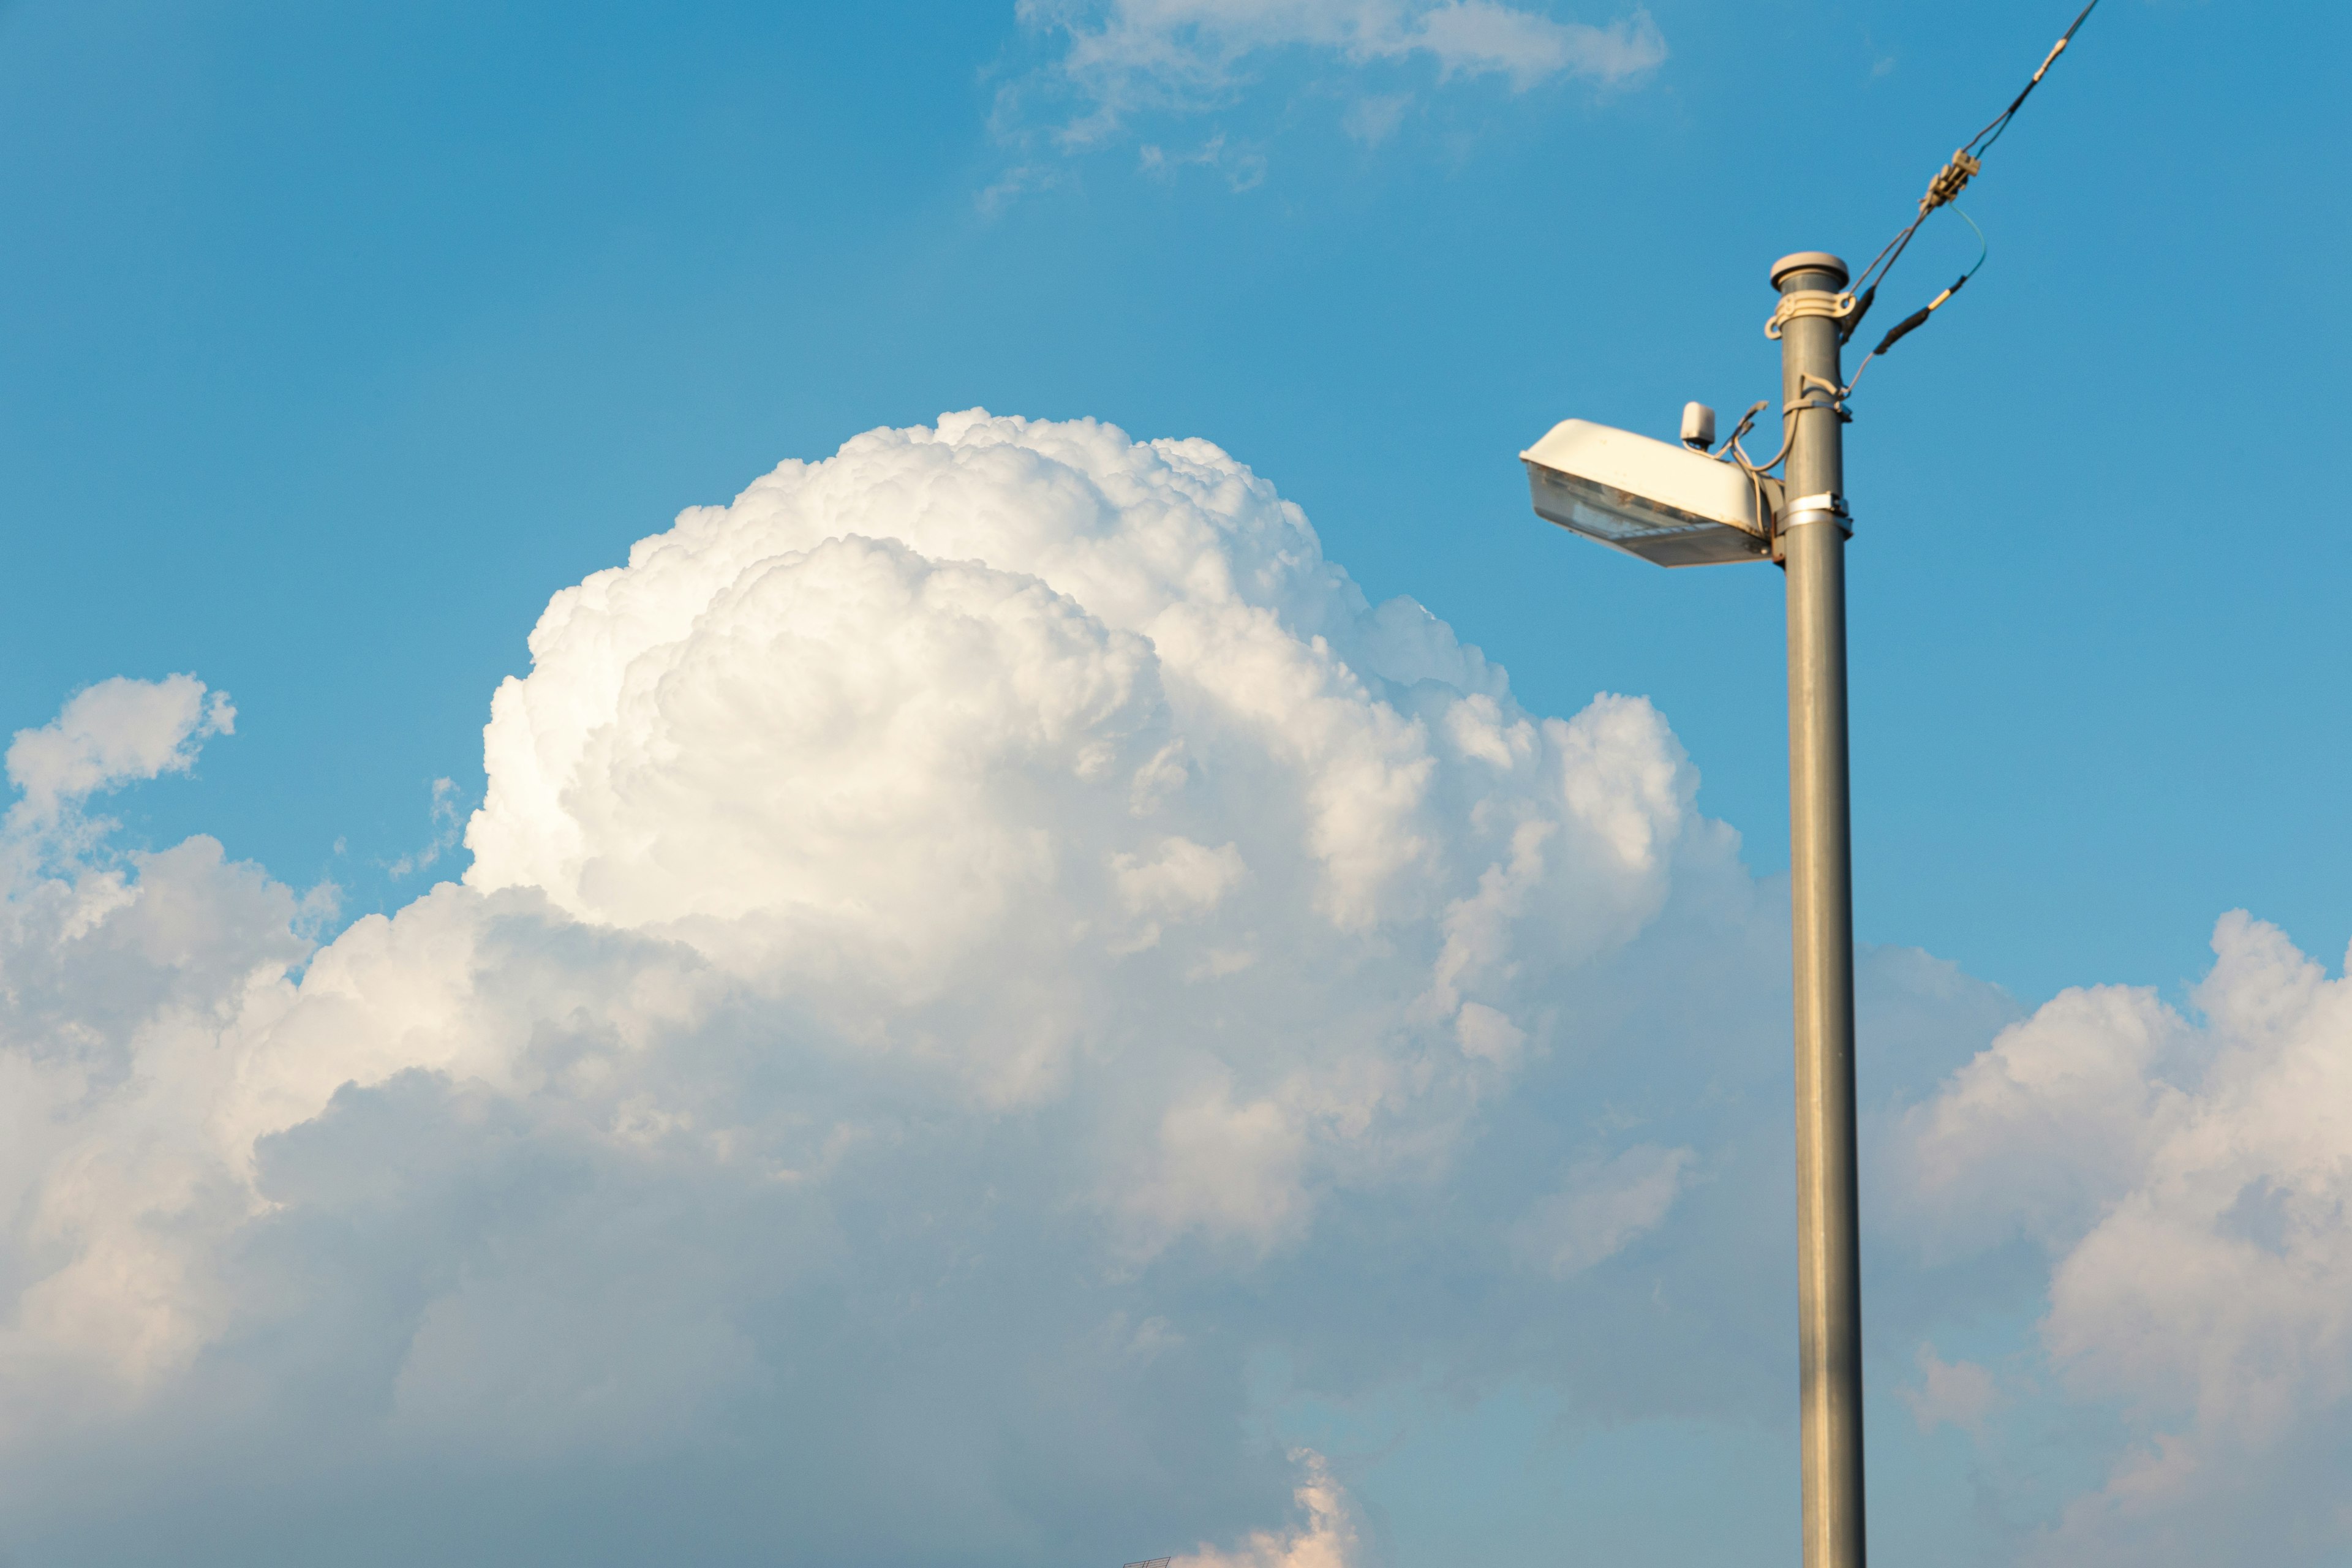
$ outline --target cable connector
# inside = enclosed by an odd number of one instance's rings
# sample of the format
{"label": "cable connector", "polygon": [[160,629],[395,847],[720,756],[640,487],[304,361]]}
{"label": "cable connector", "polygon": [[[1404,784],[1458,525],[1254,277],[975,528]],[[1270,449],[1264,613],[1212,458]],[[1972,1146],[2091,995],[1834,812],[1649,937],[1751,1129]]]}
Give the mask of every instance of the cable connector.
{"label": "cable connector", "polygon": [[1922,216],[1937,207],[1955,200],[1973,177],[1981,171],[1981,160],[1964,150],[1958,150],[1949,163],[1935,176],[1918,208]]}

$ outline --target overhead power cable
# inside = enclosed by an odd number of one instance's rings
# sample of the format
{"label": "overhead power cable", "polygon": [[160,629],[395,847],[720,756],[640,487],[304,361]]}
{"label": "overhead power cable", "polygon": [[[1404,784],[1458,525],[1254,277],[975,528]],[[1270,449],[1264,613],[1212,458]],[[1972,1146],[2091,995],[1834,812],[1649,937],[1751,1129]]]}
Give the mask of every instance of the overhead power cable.
{"label": "overhead power cable", "polygon": [[1961,150],[1979,159],[1998,139],[2053,65],[2070,44],[2073,37],[2099,1],[2090,0],[2074,22],[2057,41],[2024,87],[2010,105]]}
{"label": "overhead power cable", "polygon": [[1785,296],[1766,332],[1777,338],[1785,318],[1794,315],[1832,315],[1839,321],[1841,340],[1850,340],[1869,310],[1877,291],[1927,218],[1938,208],[1949,205],[1976,235],[1980,248],[1976,261],[1936,297],[1890,329],[1863,361],[1843,390],[1821,382],[1819,390],[1834,395],[1825,404],[1816,404],[1811,393],[1783,408],[1784,437],[1779,453],[1759,464],[1746,453],[1740,440],[1767,403],[1753,405],[1713,455],[1743,469],[1757,482],[1786,456],[1793,437],[1793,416],[1801,409],[1816,405],[1834,408],[1842,418],[1850,418],[1843,403],[1870,363],[1928,321],[1966,286],[1984,264],[1990,250],[1982,231],[1955,201],[1981,169],[1983,160],[2097,5],[2098,0],[2088,1],[2009,105],[1958,151],[1931,181],[1913,219],[1889,241],[1843,293]]}
{"label": "overhead power cable", "polygon": [[[1952,204],[1981,169],[1984,156],[2001,135],[2095,8],[2099,0],[2089,0],[2009,105],[1955,153],[1932,180],[1914,218],[1878,254],[1853,284],[1853,305],[1845,321],[1844,335],[1850,338],[1874,300],[1874,296],[1923,224],[1937,208]],[[1898,340],[1925,324],[1932,313],[1955,296],[1982,265],[1987,249],[1979,228],[1980,253],[1976,264],[1927,305],[1890,330],[1857,369],[1846,390],[1850,392],[1870,362],[1887,352]]]}

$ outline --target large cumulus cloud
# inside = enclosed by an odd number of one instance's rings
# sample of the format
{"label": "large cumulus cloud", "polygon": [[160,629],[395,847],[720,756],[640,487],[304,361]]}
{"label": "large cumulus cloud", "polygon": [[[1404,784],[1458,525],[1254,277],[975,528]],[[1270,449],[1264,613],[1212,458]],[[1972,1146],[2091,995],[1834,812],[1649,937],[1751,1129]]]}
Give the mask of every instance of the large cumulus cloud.
{"label": "large cumulus cloud", "polygon": [[[309,952],[289,893],[203,840],[118,867],[65,858],[16,890],[12,962],[57,973],[111,966],[63,987],[68,1009],[113,993],[111,1021],[19,1013],[8,1060],[29,1138],[18,1143],[9,1420],[22,1469],[75,1496],[135,1420],[137,1462],[232,1497],[289,1471],[367,1508],[395,1557],[445,1524],[391,1503],[445,1467],[513,1481],[494,1522],[664,1504],[667,1525],[838,1561],[1023,1561],[1075,1544],[1279,1542],[1301,1464],[1243,1443],[1246,1354],[1305,1310],[1294,1274],[1337,1209],[1385,1224],[1390,1194],[1442,1203],[1487,1107],[1611,1024],[1604,985],[1576,983],[1655,923],[1685,861],[1749,913],[1729,833],[1693,815],[1694,775],[1646,702],[1609,697],[1566,721],[1522,713],[1501,673],[1411,602],[1370,607],[1293,506],[1213,446],[971,415],[858,438],[824,464],[787,463],[724,509],[699,509],[551,604],[532,638],[533,672],[497,693],[467,877]],[[1592,1149],[1540,1169],[1573,1233],[1525,1269],[1492,1226],[1499,1270],[1547,1289],[1568,1247],[1587,1268],[1662,1223],[1691,1159]],[[33,1535],[99,1544],[138,1528],[127,1497],[52,1517],[26,1492]],[[680,1468],[766,1500],[700,1521],[676,1488]],[[142,935],[178,909],[217,927],[204,942]],[[608,1528],[572,1543],[626,1555]]]}
{"label": "large cumulus cloud", "polygon": [[1078,1075],[1101,1078],[1087,1200],[1139,1258],[1190,1233],[1259,1251],[1297,1234],[1325,1190],[1429,1173],[1446,1158],[1463,1117],[1559,1033],[1557,972],[1622,943],[1657,910],[1685,832],[1729,843],[1691,816],[1692,776],[1660,718],[1643,701],[1606,699],[1573,721],[1538,723],[1512,707],[1502,674],[1409,601],[1372,609],[1272,489],[1205,442],[1135,444],[1112,428],[971,416],[857,438],[823,465],[785,464],[725,509],[700,510],[551,604],[532,641],[534,673],[500,689],[488,734],[488,795],[468,834],[472,889],[535,889],[569,917],[665,935],[877,1062],[1006,1110],[1063,1101]]}
{"label": "large cumulus cloud", "polygon": [[[1786,943],[1780,888],[1748,874],[1664,720],[1643,700],[1604,695],[1567,719],[1523,711],[1501,672],[1411,601],[1370,605],[1293,505],[1214,446],[970,413],[780,467],[724,508],[698,508],[548,605],[528,674],[496,693],[466,877],[313,946],[321,910],[202,838],[153,855],[110,855],[79,802],[116,781],[179,767],[229,710],[190,679],[84,700],[24,754],[100,758],[12,821],[0,1021],[10,1312],[0,1327],[0,1500],[27,1560],[1037,1563],[1195,1551],[1201,1563],[1365,1564],[1381,1546],[1332,1466],[1267,1434],[1263,1368],[1318,1399],[1430,1382],[1456,1394],[1535,1381],[1586,1415],[1781,1422],[1788,1412]],[[2221,1443],[2277,1427],[2280,1396],[2212,1405],[2178,1292],[2136,1301],[2097,1242],[2143,1190],[2152,1231],[2197,1246],[2168,1174],[2227,1136],[2158,1070],[2193,1029],[2143,998],[2053,1003],[1885,1129],[1896,1182],[1933,1237],[1920,1277],[2026,1232],[2060,1258],[2048,1352],[2085,1398],[2154,1381]],[[1865,962],[1874,1066],[1926,1090],[2015,1016],[1999,994],[1915,953]],[[2318,1124],[2307,1163],[2246,1176],[2208,1220],[2271,1229],[2298,1375],[2343,1363],[2297,1247],[2336,1247]],[[2325,1061],[2342,1020],[2288,999],[2207,1006],[2238,1034]],[[1942,1382],[1992,1409],[1991,1373],[1922,1356]],[[2117,1310],[2146,1325],[2135,1342],[2096,1340]],[[2294,998],[2334,994],[2280,958]]]}

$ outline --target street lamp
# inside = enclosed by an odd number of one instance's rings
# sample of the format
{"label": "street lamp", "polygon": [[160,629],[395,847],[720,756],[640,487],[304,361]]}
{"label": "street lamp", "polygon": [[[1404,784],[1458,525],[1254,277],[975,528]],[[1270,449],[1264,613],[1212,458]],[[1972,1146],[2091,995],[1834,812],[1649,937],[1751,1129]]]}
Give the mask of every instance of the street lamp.
{"label": "street lamp", "polygon": [[1538,515],[1612,547],[1667,566],[1772,560],[1785,570],[1788,623],[1803,1551],[1804,1568],[1862,1568],[1865,1563],[1854,1096],[1854,1046],[1843,548],[1853,528],[1843,496],[1841,342],[1860,315],[1843,260],[1822,251],[1785,256],[1770,271],[1780,300],[1770,327],[1782,344],[1785,479],[1774,480],[1748,465],[1703,455],[1713,439],[1712,415],[1695,407],[1686,417],[1683,447],[1575,420],[1562,422],[1523,454]]}
{"label": "street lamp", "polygon": [[[1668,567],[1769,559],[1772,505],[1741,469],[1692,450],[1609,427],[1574,419],[1562,421],[1524,454],[1536,511],[1547,520],[1622,551]],[[1763,482],[1778,492],[1778,480]]]}

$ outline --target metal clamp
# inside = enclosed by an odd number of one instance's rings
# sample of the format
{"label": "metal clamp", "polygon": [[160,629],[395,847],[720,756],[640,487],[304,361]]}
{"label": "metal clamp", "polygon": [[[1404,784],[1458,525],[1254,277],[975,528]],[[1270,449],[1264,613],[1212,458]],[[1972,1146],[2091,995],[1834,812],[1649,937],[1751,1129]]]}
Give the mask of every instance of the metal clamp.
{"label": "metal clamp", "polygon": [[1795,527],[1823,521],[1835,521],[1848,538],[1853,534],[1853,523],[1843,496],[1832,492],[1824,492],[1790,500],[1776,521],[1776,532],[1785,532]]}
{"label": "metal clamp", "polygon": [[1769,340],[1779,341],[1787,321],[1806,317],[1823,317],[1842,323],[1857,310],[1855,297],[1851,291],[1837,292],[1810,289],[1795,289],[1782,295],[1765,328],[1765,334]]}

